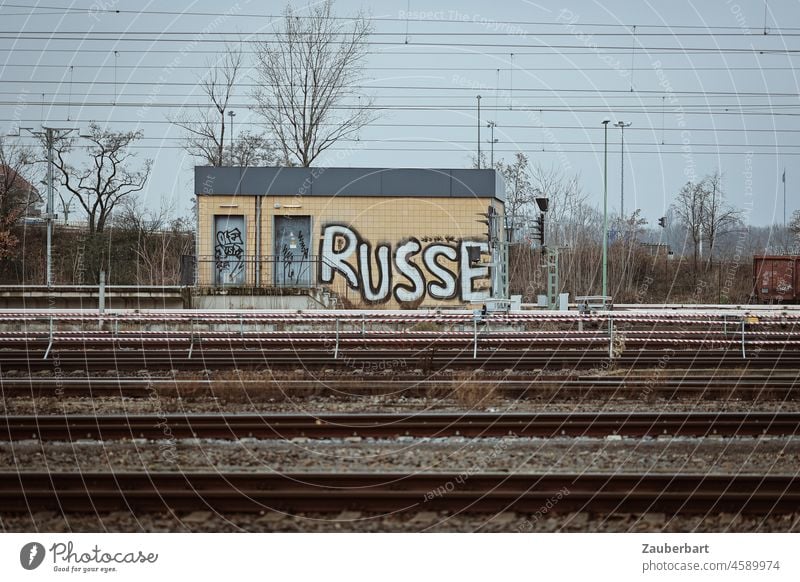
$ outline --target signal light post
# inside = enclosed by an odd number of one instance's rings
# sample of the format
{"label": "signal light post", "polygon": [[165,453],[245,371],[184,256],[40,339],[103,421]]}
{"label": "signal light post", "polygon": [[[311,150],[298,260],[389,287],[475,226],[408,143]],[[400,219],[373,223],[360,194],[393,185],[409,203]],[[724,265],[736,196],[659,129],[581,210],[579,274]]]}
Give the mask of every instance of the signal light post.
{"label": "signal light post", "polygon": [[608,253],[608,215],[607,208],[608,204],[607,199],[607,158],[608,148],[607,131],[610,118],[605,118],[602,122],[604,129],[604,153],[603,190],[604,194],[603,199],[603,222],[602,255],[602,289],[603,303],[605,304],[608,293],[607,277]]}
{"label": "signal light post", "polygon": [[543,249],[545,247],[545,218],[544,213],[540,213],[536,220],[534,227],[536,237]]}
{"label": "signal light post", "polygon": [[498,214],[493,206],[488,206],[486,213],[479,213],[485,220],[478,220],[487,226],[486,232],[489,252],[491,259],[489,265],[491,272],[493,299],[509,299],[509,283],[508,272],[509,268],[508,245],[508,230],[505,226],[505,215]]}
{"label": "signal light post", "polygon": [[545,220],[546,214],[549,208],[549,199],[545,197],[537,197],[535,200],[540,211],[535,223],[535,233],[540,244],[547,269],[547,287],[548,305],[549,309],[554,310],[558,308],[559,280],[559,254],[557,245],[552,245],[548,246],[546,243],[546,224]]}
{"label": "signal light post", "polygon": [[[668,272],[669,268],[668,264],[669,258],[669,249],[668,245],[665,249],[664,278],[665,282],[668,281]],[[658,225],[662,228],[666,229],[666,223],[667,217],[666,216],[658,218]],[[666,290],[665,301],[665,305],[668,300],[668,285],[665,285]]]}
{"label": "signal light post", "polygon": [[[514,221],[516,217],[512,215],[498,214],[493,206],[489,206],[486,213],[482,213],[478,215],[484,218],[478,221],[486,225],[486,233],[488,245],[488,249],[491,259],[488,265],[491,270],[492,287],[492,299],[503,300],[510,300],[509,273],[509,265],[510,247],[513,243],[512,236],[515,226]],[[544,248],[544,214],[541,214],[536,220],[534,227],[537,231],[540,242]],[[537,198],[536,202],[540,209],[546,211],[548,204],[548,198]]]}
{"label": "signal light post", "polygon": [[[492,269],[493,299],[510,300],[509,273],[509,258],[512,234],[514,227],[514,215],[497,214],[493,206],[489,206],[486,213],[479,214],[483,219],[478,221],[486,225],[486,230],[489,252],[492,258],[488,266]],[[558,249],[554,247],[550,248],[545,245],[545,234],[546,230],[545,215],[549,206],[549,199],[544,197],[537,197],[535,200],[540,211],[534,222],[534,228],[536,236],[548,261],[548,291],[551,309],[556,308],[558,288]],[[479,254],[473,251],[470,247],[470,262],[477,265]]]}

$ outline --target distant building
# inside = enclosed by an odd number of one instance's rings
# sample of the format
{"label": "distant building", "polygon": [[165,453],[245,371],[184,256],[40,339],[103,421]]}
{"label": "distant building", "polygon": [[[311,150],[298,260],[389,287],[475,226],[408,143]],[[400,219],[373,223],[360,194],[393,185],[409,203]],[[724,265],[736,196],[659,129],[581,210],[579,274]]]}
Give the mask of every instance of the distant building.
{"label": "distant building", "polygon": [[19,201],[23,207],[21,218],[28,217],[38,218],[42,213],[43,199],[37,188],[30,183],[27,179],[13,169],[6,165],[0,165],[0,191],[5,196],[10,195]]}
{"label": "distant building", "polygon": [[198,212],[196,284],[203,287],[298,288],[308,287],[327,288],[336,294],[346,288],[361,304],[390,307],[413,305],[465,304],[487,298],[492,289],[488,254],[476,261],[476,248],[488,253],[487,228],[480,215],[490,212],[503,215],[505,195],[502,180],[494,170],[454,169],[320,168],[280,167],[198,167],[194,170]]}

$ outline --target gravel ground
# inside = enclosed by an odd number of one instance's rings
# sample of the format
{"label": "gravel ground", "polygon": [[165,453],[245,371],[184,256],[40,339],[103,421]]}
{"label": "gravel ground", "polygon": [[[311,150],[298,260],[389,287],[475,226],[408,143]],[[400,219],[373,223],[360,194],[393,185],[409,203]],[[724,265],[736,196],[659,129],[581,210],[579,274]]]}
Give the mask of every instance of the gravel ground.
{"label": "gravel ground", "polygon": [[[797,473],[800,462],[800,438],[720,439],[495,439],[424,439],[311,441],[300,439],[293,441],[121,441],[64,443],[0,442],[0,464],[5,470],[94,471],[179,471],[328,471],[345,472],[378,471],[484,471],[523,472],[570,471],[610,472]],[[94,515],[62,515],[50,513],[0,515],[0,531],[82,532],[172,532],[176,531],[329,532],[357,531],[372,532],[529,532],[727,532],[800,532],[800,514],[764,518],[726,514],[672,517],[661,514],[632,515],[546,514],[539,517],[512,513],[452,516],[437,511],[386,516],[348,511],[339,514],[287,515],[274,513],[222,515],[200,511],[187,514],[151,514],[136,516],[123,512]],[[519,400],[496,397],[475,407],[450,399],[365,396],[349,399],[315,396],[293,401],[241,402],[203,397],[177,398],[160,395],[153,398],[0,398],[0,414],[227,412],[289,412],[540,411],[544,412],[587,411],[800,411],[800,401],[682,398],[671,400],[653,398]]]}
{"label": "gravel ground", "polygon": [[52,513],[38,513],[31,515],[0,515],[0,531],[11,532],[274,532],[542,532],[800,532],[800,514],[776,516],[765,519],[758,516],[723,514],[672,517],[661,514],[615,514],[598,516],[582,513],[545,515],[541,517],[512,513],[450,516],[444,513],[425,512],[383,516],[349,511],[336,515],[231,514],[227,515],[199,511],[187,514],[151,514],[136,516],[124,512],[66,517]]}
{"label": "gravel ground", "polygon": [[288,472],[311,471],[362,472],[387,471],[407,472],[424,471],[498,471],[511,473],[565,471],[617,472],[782,473],[796,474],[800,465],[800,438],[671,439],[553,439],[501,438],[469,439],[465,438],[415,439],[403,437],[395,440],[328,441],[324,440],[269,441],[261,440],[219,441],[134,441],[51,443],[24,441],[0,443],[0,466],[25,471],[177,471],[271,471]]}
{"label": "gravel ground", "polygon": [[453,400],[422,398],[390,398],[378,396],[367,396],[349,400],[317,396],[285,402],[232,402],[210,398],[181,399],[169,397],[149,398],[95,397],[61,399],[46,397],[13,397],[0,400],[0,414],[85,414],[194,412],[263,413],[290,412],[388,412],[427,411],[436,412],[473,410],[498,412],[507,411],[525,412],[529,411],[552,412],[595,412],[600,411],[617,412],[659,412],[703,411],[718,412],[771,411],[800,412],[800,401],[724,399],[718,400],[683,398],[670,400],[662,399],[651,400],[633,399],[537,400],[497,398],[490,405],[469,407]]}

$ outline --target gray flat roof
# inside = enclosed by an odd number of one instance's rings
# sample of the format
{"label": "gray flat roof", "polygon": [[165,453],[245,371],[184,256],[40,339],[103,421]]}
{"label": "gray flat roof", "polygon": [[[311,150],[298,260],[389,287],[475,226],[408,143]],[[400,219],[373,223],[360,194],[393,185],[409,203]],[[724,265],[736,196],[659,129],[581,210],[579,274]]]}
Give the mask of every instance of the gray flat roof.
{"label": "gray flat roof", "polygon": [[492,198],[505,202],[505,186],[501,175],[492,169],[365,168],[283,167],[217,167],[197,166],[195,170],[195,191],[196,195],[311,196],[358,196]]}

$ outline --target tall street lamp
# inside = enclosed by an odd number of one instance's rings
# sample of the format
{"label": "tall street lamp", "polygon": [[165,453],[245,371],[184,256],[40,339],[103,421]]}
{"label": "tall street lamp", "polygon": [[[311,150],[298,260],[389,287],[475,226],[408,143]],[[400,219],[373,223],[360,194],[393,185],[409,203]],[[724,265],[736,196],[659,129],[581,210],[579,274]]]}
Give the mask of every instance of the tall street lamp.
{"label": "tall street lamp", "polygon": [[624,204],[624,129],[631,126],[631,122],[626,123],[622,121],[618,121],[615,125],[621,129],[621,182],[620,205],[620,216],[623,220],[625,219]]}
{"label": "tall street lamp", "polygon": [[481,126],[480,105],[481,95],[476,95],[477,103],[477,129],[478,133],[477,146],[477,163],[478,169],[481,169],[481,160],[480,156],[481,152]]}
{"label": "tall street lamp", "polygon": [[490,144],[491,144],[490,167],[494,169],[494,145],[498,140],[494,138],[494,130],[497,124],[493,121],[488,121],[487,126],[491,131]]}
{"label": "tall street lamp", "polygon": [[604,304],[607,296],[607,260],[608,232],[607,223],[608,219],[607,214],[607,154],[608,148],[607,133],[608,125],[610,121],[609,117],[602,120],[604,127],[604,193],[603,216],[603,236],[602,259],[602,292]]}

